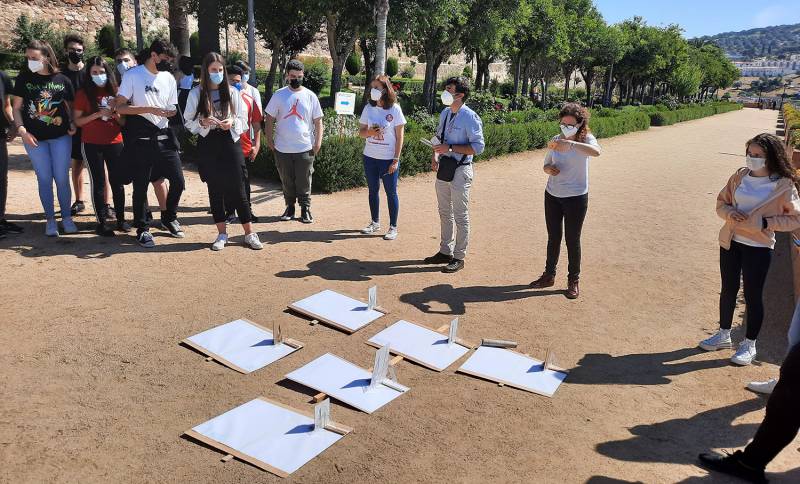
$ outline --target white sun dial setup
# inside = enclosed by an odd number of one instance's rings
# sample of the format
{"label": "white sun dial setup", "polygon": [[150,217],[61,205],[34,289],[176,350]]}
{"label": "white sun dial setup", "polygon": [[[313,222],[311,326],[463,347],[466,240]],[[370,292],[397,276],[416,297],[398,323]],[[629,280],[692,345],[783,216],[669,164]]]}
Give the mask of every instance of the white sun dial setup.
{"label": "white sun dial setup", "polygon": [[324,290],[289,305],[289,309],[304,316],[312,318],[312,325],[321,322],[351,334],[363,328],[388,313],[377,304],[377,286],[372,286],[368,292],[368,302],[366,303],[332,290]]}
{"label": "white sun dial setup", "polygon": [[388,345],[391,353],[395,354],[433,370],[441,372],[467,353],[473,346],[457,338],[459,321],[457,317],[448,325],[442,326],[435,331],[424,326],[403,320],[397,321],[368,340],[367,344],[379,348]]}

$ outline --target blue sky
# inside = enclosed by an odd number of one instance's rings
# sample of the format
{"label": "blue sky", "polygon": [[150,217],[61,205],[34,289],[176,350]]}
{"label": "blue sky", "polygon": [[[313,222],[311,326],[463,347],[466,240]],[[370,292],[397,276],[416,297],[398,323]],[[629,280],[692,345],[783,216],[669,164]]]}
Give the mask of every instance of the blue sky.
{"label": "blue sky", "polygon": [[687,38],[731,31],[746,30],[752,28],[776,25],[800,23],[800,2],[780,0],[753,1],[733,0],[593,0],[608,23],[615,23],[639,15],[646,19],[648,24],[658,26],[676,23],[683,27]]}

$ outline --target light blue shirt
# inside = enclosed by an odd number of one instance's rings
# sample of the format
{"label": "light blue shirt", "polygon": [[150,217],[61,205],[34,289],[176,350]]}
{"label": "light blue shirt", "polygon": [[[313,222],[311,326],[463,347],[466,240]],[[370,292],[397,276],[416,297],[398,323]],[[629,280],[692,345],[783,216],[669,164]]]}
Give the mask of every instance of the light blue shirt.
{"label": "light blue shirt", "polygon": [[[560,173],[555,176],[549,176],[545,190],[553,196],[560,198],[579,196],[588,193],[589,185],[588,181],[589,173],[589,156],[574,149],[564,152],[548,151],[545,160],[545,165],[550,164],[559,169]],[[596,138],[591,134],[587,134],[584,143],[600,147]],[[560,139],[557,135],[553,140]]]}
{"label": "light blue shirt", "polygon": [[[441,113],[439,122],[435,133],[445,145],[464,145],[469,144],[475,152],[476,156],[480,154],[484,151],[485,145],[482,127],[482,122],[479,116],[467,106],[465,104],[454,114],[449,107],[445,108]],[[453,157],[461,161],[465,164],[472,162],[473,155],[465,155],[453,153]],[[446,118],[447,124],[443,137],[442,130]]]}

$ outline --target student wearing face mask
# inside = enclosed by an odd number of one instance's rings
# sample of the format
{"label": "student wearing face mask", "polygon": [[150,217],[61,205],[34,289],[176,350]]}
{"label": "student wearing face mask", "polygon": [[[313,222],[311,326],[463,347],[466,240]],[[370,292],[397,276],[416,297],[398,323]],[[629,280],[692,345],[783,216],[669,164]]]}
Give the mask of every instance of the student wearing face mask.
{"label": "student wearing face mask", "polygon": [[[63,47],[67,62],[61,66],[61,72],[70,79],[75,93],[83,87],[84,69],[84,40],[76,34],[67,34],[63,40]],[[71,205],[71,212],[73,216],[84,211],[85,207],[83,187],[84,183],[84,165],[81,150],[81,131],[79,126],[73,138],[71,172],[72,183],[76,201]]]}
{"label": "student wearing face mask", "polygon": [[246,93],[255,100],[258,110],[263,113],[263,109],[261,95],[256,83],[253,83],[257,80],[252,78],[254,75],[249,65],[244,60],[239,60],[234,64],[241,69],[243,73],[241,82],[243,87],[242,92]]}
{"label": "student wearing face mask", "polygon": [[730,179],[717,198],[717,213],[725,222],[719,234],[721,283],[720,302],[720,328],[717,333],[699,343],[700,348],[709,351],[733,348],[730,332],[740,284],[743,280],[746,311],[746,335],[731,360],[735,364],[743,366],[750,364],[756,355],[756,342],[763,320],[764,311],[762,295],[776,240],[775,231],[792,231],[800,229],[800,199],[797,188],[800,179],[792,166],[784,144],[775,135],[761,134],[746,142],[746,167],[739,169]]}
{"label": "student wearing face mask", "polygon": [[[98,56],[90,59],[87,64],[88,79],[77,93],[73,111],[76,125],[81,127],[82,152],[85,162],[89,168],[93,204],[97,223],[96,234],[103,236],[114,236],[114,231],[105,225],[108,220],[115,219],[117,230],[125,231],[124,212],[125,201],[124,180],[122,161],[123,141],[120,128],[125,119],[114,110],[114,102],[118,89],[115,76],[112,69],[103,58]],[[100,182],[106,179],[106,165],[111,183],[114,206],[114,216],[110,213],[104,201],[104,184]]]}
{"label": "student wearing face mask", "polygon": [[40,198],[47,222],[45,233],[49,236],[59,236],[59,231],[55,216],[52,185],[55,180],[64,233],[77,233],[70,210],[71,192],[69,173],[72,144],[72,136],[76,130],[71,115],[71,104],[74,98],[72,83],[59,69],[56,56],[51,46],[46,42],[35,40],[29,43],[25,51],[27,63],[16,79],[13,104],[15,127],[11,137],[20,136],[36,173]]}
{"label": "student wearing face mask", "polygon": [[120,48],[115,53],[115,57],[116,73],[118,84],[121,82],[122,78],[126,72],[137,65],[136,59],[131,51],[124,48]]}
{"label": "student wearing face mask", "polygon": [[268,147],[274,151],[277,167],[280,174],[286,208],[280,220],[289,221],[295,217],[295,203],[299,202],[301,209],[301,222],[309,224],[313,222],[311,211],[311,191],[314,159],[321,147],[323,132],[322,118],[323,114],[318,98],[312,91],[302,86],[304,66],[299,60],[290,60],[286,67],[286,81],[288,85],[275,92],[265,109],[267,115],[266,126],[266,136]]}
{"label": "student wearing face mask", "polygon": [[[247,127],[240,137],[240,144],[242,149],[244,165],[242,165],[244,185],[253,223],[258,223],[258,217],[252,213],[251,190],[249,173],[247,165],[254,163],[261,146],[261,128],[263,120],[263,116],[256,98],[252,97],[244,82],[245,73],[238,64],[228,67],[227,72],[230,85],[240,93],[247,113]],[[228,208],[227,216],[229,221],[233,216],[232,209]]]}
{"label": "student wearing face mask", "polygon": [[175,75],[179,93],[178,97],[179,101],[179,105],[181,112],[185,111],[186,104],[189,93],[193,87],[194,81],[194,64],[192,58],[188,56],[181,56],[178,65],[178,70],[176,70]]}
{"label": "student wearing face mask", "polygon": [[23,232],[23,228],[16,224],[6,220],[6,209],[8,182],[8,165],[9,161],[7,147],[7,143],[8,137],[12,135],[14,124],[14,116],[11,101],[13,90],[13,84],[10,78],[4,71],[0,70],[0,106],[3,110],[0,114],[0,238],[4,238],[8,233],[19,234]]}
{"label": "student wearing face mask", "polygon": [[156,246],[148,227],[146,198],[148,183],[164,178],[170,182],[165,209],[161,213],[162,224],[173,237],[182,238],[186,235],[177,219],[177,210],[185,185],[179,153],[179,143],[174,133],[169,127],[169,118],[176,114],[178,101],[176,81],[171,73],[176,55],[175,47],[165,40],[156,39],[149,48],[149,55],[145,63],[127,72],[123,78],[115,103],[117,112],[126,116],[126,158],[132,164],[134,225],[137,230],[137,241],[144,249]]}
{"label": "student wearing face mask", "polygon": [[404,137],[404,128],[406,121],[397,100],[391,82],[386,75],[376,77],[371,83],[369,104],[365,105],[361,115],[359,135],[366,140],[363,155],[365,174],[368,182],[371,223],[361,231],[365,234],[371,234],[380,230],[379,207],[379,198],[381,179],[386,193],[390,221],[388,231],[384,236],[384,240],[395,240],[398,234],[397,225],[399,206],[397,187],[399,176],[399,166]]}
{"label": "student wearing face mask", "polygon": [[461,76],[449,78],[444,84],[445,90],[441,95],[441,101],[446,106],[441,115],[436,131],[436,135],[441,143],[433,147],[432,169],[437,172],[436,191],[441,227],[441,238],[439,252],[423,261],[429,264],[446,264],[442,271],[446,273],[453,273],[462,269],[467,251],[470,231],[469,216],[469,197],[474,175],[472,163],[474,156],[482,153],[485,147],[481,118],[465,104],[469,94],[469,80]]}
{"label": "student wearing face mask", "polygon": [[258,236],[252,229],[251,216],[245,189],[242,168],[244,161],[240,138],[248,128],[247,111],[238,89],[231,87],[228,82],[223,56],[213,52],[206,55],[203,61],[200,84],[190,92],[185,113],[187,130],[198,136],[199,161],[205,173],[212,215],[219,234],[212,245],[212,250],[218,251],[224,248],[228,240],[225,207],[235,209],[245,233],[245,242],[251,249],[258,250],[263,248]]}
{"label": "student wearing face mask", "polygon": [[581,231],[588,208],[588,192],[589,158],[600,156],[601,149],[596,139],[589,131],[589,110],[576,103],[571,103],[564,106],[559,113],[561,135],[555,136],[548,145],[549,149],[545,157],[543,170],[549,175],[545,192],[544,208],[548,236],[546,264],[544,273],[535,281],[529,285],[534,288],[546,288],[554,285],[557,266],[561,250],[562,232],[566,242],[569,260],[567,298],[576,299],[579,295],[579,280],[581,265]]}

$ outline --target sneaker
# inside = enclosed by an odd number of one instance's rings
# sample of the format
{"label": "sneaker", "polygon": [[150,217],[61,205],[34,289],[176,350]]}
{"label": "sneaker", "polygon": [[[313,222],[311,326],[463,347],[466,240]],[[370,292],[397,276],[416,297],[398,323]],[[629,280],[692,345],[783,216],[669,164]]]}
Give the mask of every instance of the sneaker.
{"label": "sneaker", "polygon": [[256,250],[260,250],[264,248],[256,232],[252,232],[252,233],[245,235],[244,241],[251,249]]}
{"label": "sneaker", "polygon": [[707,351],[715,351],[723,349],[729,349],[733,347],[730,335],[730,330],[720,329],[716,334],[700,342],[698,346]]}
{"label": "sneaker", "polygon": [[388,231],[387,232],[384,236],[384,240],[394,240],[397,238],[398,234],[397,228],[393,226],[390,226]]}
{"label": "sneaker", "polygon": [[777,379],[773,378],[766,381],[760,382],[756,381],[748,383],[746,387],[750,391],[761,394],[770,395],[773,391],[778,381]]}
{"label": "sneaker", "polygon": [[464,259],[457,259],[453,258],[442,270],[442,272],[447,273],[454,273],[460,271],[464,266]]}
{"label": "sneaker", "polygon": [[59,235],[58,225],[55,219],[48,219],[46,224],[46,228],[45,232],[46,236],[51,237],[58,237]]}
{"label": "sneaker", "polygon": [[20,234],[24,232],[24,229],[20,226],[16,224],[3,219],[4,220],[0,220],[0,230],[1,230],[7,233],[16,234]]}
{"label": "sneaker", "polygon": [[530,283],[529,286],[532,288],[539,289],[546,288],[554,286],[555,282],[555,276],[545,272],[536,280]]}
{"label": "sneaker", "polygon": [[177,219],[166,223],[162,222],[162,223],[172,236],[176,238],[184,238],[185,235]]}
{"label": "sneaker", "polygon": [[453,260],[452,256],[444,254],[438,251],[434,256],[426,257],[423,262],[426,264],[449,264]]}
{"label": "sneaker", "polygon": [[211,249],[214,251],[220,251],[224,248],[226,244],[228,239],[227,234],[218,234],[218,235],[215,241],[212,245]]}
{"label": "sneaker", "polygon": [[301,222],[305,224],[309,224],[313,223],[313,217],[311,213],[310,207],[301,207]]}
{"label": "sneaker", "polygon": [[227,215],[226,214],[226,218],[225,223],[228,225],[234,224],[236,222],[237,218],[235,214],[236,213],[231,213]]}
{"label": "sneaker", "polygon": [[368,226],[367,226],[363,229],[360,231],[364,234],[371,234],[379,230],[380,230],[380,224],[377,222],[372,221]]}
{"label": "sneaker", "polygon": [[566,297],[573,300],[578,298],[580,293],[579,290],[579,282],[576,278],[575,280],[568,280],[568,288],[565,294]]}
{"label": "sneaker", "polygon": [[291,221],[295,216],[295,205],[293,204],[288,206],[287,206],[284,212],[280,218],[281,221]]}
{"label": "sneaker", "polygon": [[741,342],[735,354],[731,359],[732,363],[742,366],[746,366],[751,364],[756,355],[756,349],[755,340],[746,339]]}
{"label": "sneaker", "polygon": [[759,484],[768,482],[765,476],[763,467],[762,469],[749,466],[743,463],[741,459],[743,455],[743,451],[737,451],[732,454],[720,454],[713,452],[700,454],[699,459],[703,467],[722,473],[739,478],[746,481]]}
{"label": "sneaker", "polygon": [[78,214],[84,211],[85,210],[85,206],[84,202],[80,200],[76,200],[72,205],[70,211],[73,216]]}
{"label": "sneaker", "polygon": [[131,231],[131,225],[123,220],[117,220],[116,225],[116,229],[121,232],[127,233]]}
{"label": "sneaker", "polygon": [[64,233],[69,234],[73,234],[78,232],[78,229],[71,218],[66,218],[62,219],[62,224],[64,231]]}
{"label": "sneaker", "polygon": [[98,223],[95,229],[95,233],[98,235],[106,237],[111,237],[115,235],[114,231],[109,228],[103,223]]}
{"label": "sneaker", "polygon": [[155,243],[152,234],[148,231],[144,231],[137,235],[137,241],[139,245],[145,248],[151,248],[155,247]]}

